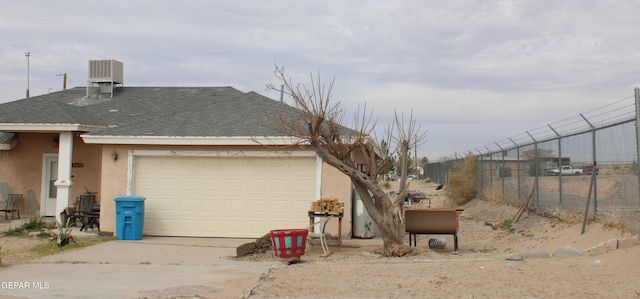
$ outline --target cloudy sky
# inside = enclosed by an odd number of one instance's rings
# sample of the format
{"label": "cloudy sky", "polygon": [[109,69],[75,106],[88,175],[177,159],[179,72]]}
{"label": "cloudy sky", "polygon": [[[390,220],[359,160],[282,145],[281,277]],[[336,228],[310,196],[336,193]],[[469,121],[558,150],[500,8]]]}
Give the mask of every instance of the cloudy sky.
{"label": "cloudy sky", "polygon": [[302,1],[296,0],[276,1],[119,1],[27,1],[4,2],[0,14],[0,103],[25,98],[27,86],[27,59],[24,52],[29,52],[30,94],[34,96],[63,89],[63,73],[68,73],[68,87],[86,86],[89,59],[114,59],[124,62],[124,86],[232,86],[245,92],[253,91],[279,100],[279,93],[265,89],[267,83],[280,84],[273,75],[274,65],[285,66],[294,82],[308,82],[310,73],[319,73],[327,81],[335,77],[334,100],[342,102],[350,117],[358,106],[366,103],[382,128],[390,122],[394,112],[408,116],[412,110],[418,124],[428,132],[428,141],[418,149],[431,160],[466,151],[632,96],[634,87],[640,86],[640,33],[637,20],[640,15],[640,1],[561,1],[557,0],[513,1],[474,0],[462,1]]}

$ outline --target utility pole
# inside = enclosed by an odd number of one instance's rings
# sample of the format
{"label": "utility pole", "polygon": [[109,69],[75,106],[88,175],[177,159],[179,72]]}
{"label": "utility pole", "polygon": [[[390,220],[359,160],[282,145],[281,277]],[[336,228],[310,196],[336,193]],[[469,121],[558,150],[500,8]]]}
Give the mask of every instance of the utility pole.
{"label": "utility pole", "polygon": [[419,178],[420,174],[417,169],[418,165],[417,148],[417,135],[416,133],[414,140],[414,171],[417,177],[418,176]]}
{"label": "utility pole", "polygon": [[281,85],[280,98],[280,102],[283,102],[284,90],[284,84]]}
{"label": "utility pole", "polygon": [[29,98],[30,82],[30,71],[29,60],[31,53],[29,52],[25,52],[25,55],[27,59],[27,85],[26,94],[26,98]]}
{"label": "utility pole", "polygon": [[66,90],[67,86],[67,73],[62,73],[64,74],[60,74],[56,76],[63,76],[63,90]]}

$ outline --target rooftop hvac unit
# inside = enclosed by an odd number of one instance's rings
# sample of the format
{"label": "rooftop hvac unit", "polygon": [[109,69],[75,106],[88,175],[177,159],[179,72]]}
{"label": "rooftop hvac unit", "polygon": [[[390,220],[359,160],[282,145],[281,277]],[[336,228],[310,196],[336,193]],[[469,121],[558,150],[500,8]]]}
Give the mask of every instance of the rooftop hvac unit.
{"label": "rooftop hvac unit", "polygon": [[123,63],[112,59],[110,60],[89,60],[89,83],[106,83],[123,84]]}
{"label": "rooftop hvac unit", "polygon": [[102,94],[110,94],[112,98],[116,84],[123,84],[123,63],[112,59],[108,60],[89,60],[89,76],[87,88],[87,98],[89,95],[89,86],[98,83],[98,92]]}

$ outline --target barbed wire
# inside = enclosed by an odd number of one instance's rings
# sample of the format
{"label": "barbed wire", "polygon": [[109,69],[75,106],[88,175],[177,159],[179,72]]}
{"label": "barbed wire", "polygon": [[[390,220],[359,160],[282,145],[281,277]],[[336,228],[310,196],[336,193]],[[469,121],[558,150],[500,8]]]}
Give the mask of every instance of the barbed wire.
{"label": "barbed wire", "polygon": [[469,150],[464,153],[481,154],[489,154],[501,151],[507,151],[519,147],[540,142],[583,133],[626,122],[635,119],[635,100],[634,96],[624,97],[607,104],[582,113],[542,126],[527,131],[499,141]]}

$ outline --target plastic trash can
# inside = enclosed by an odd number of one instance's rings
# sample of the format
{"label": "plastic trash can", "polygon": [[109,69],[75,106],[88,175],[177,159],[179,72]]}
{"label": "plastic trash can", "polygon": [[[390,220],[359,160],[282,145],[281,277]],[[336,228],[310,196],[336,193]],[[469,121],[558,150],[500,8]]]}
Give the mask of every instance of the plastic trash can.
{"label": "plastic trash can", "polygon": [[140,196],[119,196],[114,199],[115,203],[116,219],[116,236],[118,240],[138,240],[142,239],[144,219],[144,204],[145,198]]}

